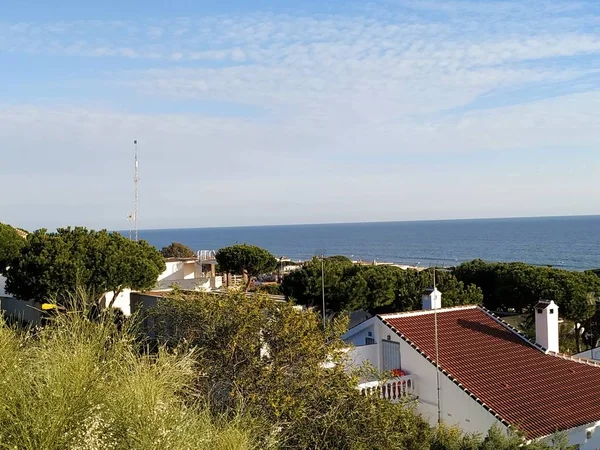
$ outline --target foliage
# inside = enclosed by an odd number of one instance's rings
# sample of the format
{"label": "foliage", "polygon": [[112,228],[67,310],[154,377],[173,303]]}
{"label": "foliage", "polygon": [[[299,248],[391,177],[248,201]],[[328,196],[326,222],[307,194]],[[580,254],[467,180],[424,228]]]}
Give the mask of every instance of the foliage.
{"label": "foliage", "polygon": [[245,244],[237,244],[232,246],[223,248],[217,251],[215,256],[219,267],[223,272],[241,274],[248,278],[246,288],[247,291],[252,278],[271,271],[277,267],[277,261],[275,257],[266,250],[256,246]]}
{"label": "foliage", "polygon": [[261,285],[257,287],[256,291],[259,292],[265,293],[271,295],[282,295],[281,285],[277,284],[261,284]]}
{"label": "foliage", "polygon": [[[276,303],[261,295],[248,299],[242,292],[219,295],[197,293],[161,301],[152,315],[153,330],[161,341],[176,345],[182,340],[197,348],[198,366],[202,368],[198,391],[210,397],[212,406],[219,412],[243,407],[244,411],[270,425],[263,430],[263,441],[276,440],[282,449],[373,449],[425,449],[428,428],[421,418],[414,414],[408,405],[393,404],[376,396],[362,396],[356,388],[358,379],[355,374],[346,373],[341,364],[343,357],[341,336],[346,326],[346,321],[332,321],[324,331],[318,315],[308,311],[299,311],[287,304]],[[328,361],[335,364],[328,368],[323,365]]]}
{"label": "foliage", "polygon": [[600,268],[596,269],[593,269],[586,271],[586,273],[590,273],[595,275],[599,277],[600,277]]}
{"label": "foliage", "polygon": [[60,316],[50,325],[40,330],[20,332],[0,322],[0,448],[32,450],[92,449],[182,449],[217,449],[254,449],[251,426],[241,419],[232,418],[228,424],[211,416],[209,411],[191,395],[197,369],[191,353],[175,354],[162,349],[153,355],[141,353],[129,327],[120,330],[109,320],[92,323],[76,313]]}
{"label": "foliage", "polygon": [[434,430],[430,444],[430,450],[548,450],[552,449],[557,450],[574,450],[574,447],[570,447],[565,435],[558,434],[552,438],[552,444],[548,444],[541,442],[535,442],[525,443],[523,437],[519,434],[515,432],[511,432],[507,435],[501,429],[496,426],[492,427],[484,438],[473,434],[465,434],[458,428],[442,424]]}
{"label": "foliage", "polygon": [[46,300],[55,296],[61,302],[61,293],[75,291],[77,286],[85,285],[93,298],[99,299],[104,293],[114,291],[116,298],[123,289],[129,288],[141,290],[152,288],[155,284],[159,274],[165,270],[165,263],[160,253],[145,241],[133,242],[118,233],[110,233],[105,230],[95,231],[79,227],[58,229],[56,233],[47,233],[44,229],[28,234],[25,246],[21,249],[19,257],[7,272],[6,290],[22,300]]}
{"label": "foliage", "polygon": [[481,260],[476,260],[459,265],[454,271],[457,278],[465,283],[474,283],[482,289],[484,296],[484,306],[492,310],[523,312],[531,312],[535,304],[541,299],[554,300],[559,306],[561,315],[576,324],[576,340],[577,352],[580,348],[579,331],[583,325],[590,333],[589,341],[597,341],[600,336],[600,330],[594,318],[596,314],[596,303],[600,290],[600,278],[591,271],[585,272],[576,272],[547,267],[538,267],[522,263],[487,263]]}
{"label": "foliage", "polygon": [[25,239],[19,235],[16,229],[9,225],[0,223],[0,274],[4,274],[6,272],[6,268],[17,258],[21,249],[25,244]]}
{"label": "foliage", "polygon": [[[433,275],[431,270],[420,271],[387,265],[354,265],[349,259],[343,258],[328,258],[323,261],[326,305],[328,309],[335,311],[350,311],[363,308],[378,312],[393,312],[421,309],[421,297],[425,288],[433,284]],[[321,278],[321,260],[314,258],[299,269],[284,277],[282,288],[284,294],[300,303],[312,306],[321,304],[322,293]],[[481,292],[475,285],[467,285],[459,281],[450,273],[441,271],[437,273],[437,287],[441,290],[444,307],[465,304],[480,304],[483,298]]]}
{"label": "foliage", "polygon": [[181,243],[174,242],[169,245],[162,248],[160,253],[166,258],[190,258],[195,256],[195,252],[189,247]]}
{"label": "foliage", "polygon": [[[127,321],[117,326],[110,312],[96,321],[87,320],[83,309],[89,302],[63,294],[77,308],[56,317],[43,329],[19,330],[0,323],[0,448],[39,449],[190,449],[241,450],[258,448],[269,449],[308,449],[507,450],[568,450],[564,434],[556,436],[552,447],[537,443],[527,444],[517,435],[506,436],[494,427],[484,439],[444,425],[433,429],[406,404],[394,404],[376,396],[362,396],[356,388],[357,374],[343,371],[340,335],[346,323],[335,321],[323,331],[318,315],[273,302],[261,295],[251,299],[240,293],[219,296],[199,293],[165,300],[151,313],[159,339],[166,343],[150,354],[135,335],[134,322]],[[326,361],[339,364],[331,366],[322,365]]]}

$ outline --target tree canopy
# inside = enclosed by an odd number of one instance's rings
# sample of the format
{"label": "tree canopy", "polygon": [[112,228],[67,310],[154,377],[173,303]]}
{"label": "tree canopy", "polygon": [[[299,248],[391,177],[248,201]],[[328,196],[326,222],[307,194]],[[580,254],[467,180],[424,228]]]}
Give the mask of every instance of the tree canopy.
{"label": "tree canopy", "polygon": [[482,289],[484,297],[484,306],[492,310],[507,311],[521,313],[529,312],[540,299],[554,300],[560,308],[561,316],[575,323],[576,329],[575,333],[577,350],[580,350],[579,331],[583,325],[588,331],[590,341],[597,342],[600,337],[600,330],[598,326],[592,326],[598,321],[596,304],[600,290],[600,278],[593,271],[577,272],[548,267],[540,267],[522,263],[489,263],[478,259],[459,265],[453,272],[458,279],[465,283],[474,283]]}
{"label": "tree canopy", "polygon": [[11,265],[15,258],[18,256],[21,249],[25,244],[25,239],[20,235],[16,229],[9,225],[0,223],[0,274],[5,274],[7,266]]}
{"label": "tree canopy", "polygon": [[271,253],[264,249],[253,245],[243,244],[238,244],[231,246],[222,248],[218,250],[215,256],[221,270],[226,273],[232,273],[241,274],[247,277],[247,282],[246,289],[248,289],[251,279],[260,275],[271,271],[275,269],[277,265],[277,260]]}
{"label": "tree canopy", "polygon": [[[367,309],[376,312],[395,312],[421,309],[421,298],[423,290],[433,284],[433,275],[431,270],[421,270],[405,269],[388,265],[356,265],[346,258],[332,257],[323,260],[326,308],[335,312]],[[284,278],[282,288],[284,294],[300,303],[312,306],[320,306],[322,297],[321,260],[314,258],[304,264],[302,268],[293,272]],[[482,294],[478,287],[460,282],[449,272],[438,272],[437,285],[443,294],[443,306],[451,306],[463,304],[481,304]]]}
{"label": "tree canopy", "polygon": [[166,258],[190,258],[195,256],[195,252],[189,247],[181,243],[178,242],[174,242],[169,245],[162,248],[160,253]]}
{"label": "tree canopy", "polygon": [[115,299],[124,288],[143,290],[153,288],[160,273],[166,269],[161,253],[145,241],[133,242],[118,233],[110,233],[105,230],[97,231],[77,227],[59,229],[54,233],[49,233],[42,229],[29,234],[25,245],[21,249],[18,257],[7,271],[6,291],[23,300],[46,300],[55,299],[60,303],[63,292],[73,292],[82,285],[89,290],[91,295],[98,299],[106,292],[115,292]]}

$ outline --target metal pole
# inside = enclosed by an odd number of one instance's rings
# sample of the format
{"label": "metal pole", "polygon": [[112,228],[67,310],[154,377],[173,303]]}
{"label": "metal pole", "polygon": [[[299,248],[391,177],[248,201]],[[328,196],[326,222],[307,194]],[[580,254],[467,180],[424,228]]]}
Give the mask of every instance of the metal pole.
{"label": "metal pole", "polygon": [[322,275],[322,300],[323,320],[323,324],[325,328],[326,322],[325,301],[324,279],[324,258],[322,255],[321,259],[322,265],[321,263]]}
{"label": "metal pole", "polygon": [[434,311],[434,329],[435,327],[434,334],[435,343],[436,361],[436,373],[437,395],[438,422],[439,426],[441,423],[441,413],[440,376],[439,356],[438,335],[437,309],[437,308]]}
{"label": "metal pole", "polygon": [[134,233],[135,241],[138,242],[138,214],[139,192],[139,181],[140,181],[139,177],[138,154],[138,141],[134,140],[135,151],[135,155],[134,160],[135,160],[134,171],[134,183],[135,187],[134,202],[134,225],[135,229]]}

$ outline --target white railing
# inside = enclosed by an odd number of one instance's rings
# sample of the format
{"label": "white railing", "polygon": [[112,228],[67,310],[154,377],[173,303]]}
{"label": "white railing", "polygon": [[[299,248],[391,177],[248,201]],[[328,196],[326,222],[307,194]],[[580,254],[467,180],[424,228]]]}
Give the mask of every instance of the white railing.
{"label": "white railing", "polygon": [[214,260],[216,255],[216,251],[214,250],[200,250],[198,251],[197,252],[197,258],[201,263],[201,261]]}
{"label": "white railing", "polygon": [[404,376],[390,379],[385,382],[377,381],[367,382],[359,384],[358,388],[362,395],[378,395],[393,402],[415,395],[415,376],[411,375],[406,375]]}

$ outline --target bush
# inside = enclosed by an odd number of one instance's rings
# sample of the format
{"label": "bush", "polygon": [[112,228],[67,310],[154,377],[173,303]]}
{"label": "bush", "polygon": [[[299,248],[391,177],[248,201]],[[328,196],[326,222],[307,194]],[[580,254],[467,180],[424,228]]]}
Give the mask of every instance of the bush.
{"label": "bush", "polygon": [[138,352],[131,330],[119,331],[111,319],[93,323],[75,313],[61,316],[41,330],[20,332],[0,321],[0,447],[26,449],[189,449],[249,449],[254,446],[240,419],[235,419],[228,424],[212,418],[209,412],[194,397],[192,388],[198,370],[190,353],[176,354],[160,350],[155,356]]}
{"label": "bush", "polygon": [[[307,311],[299,311],[286,304],[277,303],[261,295],[249,298],[241,293],[222,295],[198,293],[162,300],[152,314],[154,331],[161,341],[176,346],[183,341],[197,348],[198,365],[202,370],[198,385],[199,391],[209,397],[214,410],[219,413],[242,409],[266,425],[260,437],[267,442],[276,441],[280,448],[293,449],[425,449],[429,428],[422,418],[414,414],[410,404],[393,404],[376,396],[362,396],[357,388],[358,374],[347,373],[342,365],[344,344],[339,337],[346,327],[346,322],[333,322],[323,331],[320,315]],[[335,364],[324,365],[328,361]]]}

